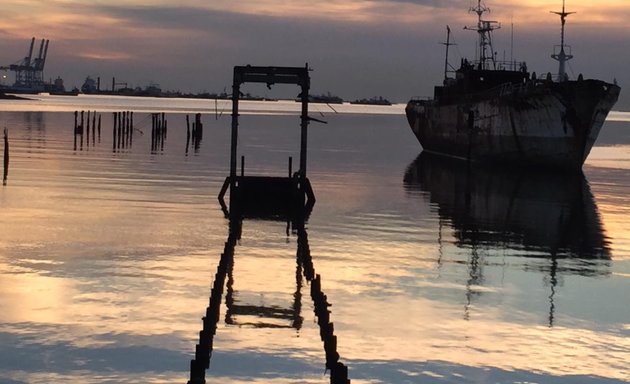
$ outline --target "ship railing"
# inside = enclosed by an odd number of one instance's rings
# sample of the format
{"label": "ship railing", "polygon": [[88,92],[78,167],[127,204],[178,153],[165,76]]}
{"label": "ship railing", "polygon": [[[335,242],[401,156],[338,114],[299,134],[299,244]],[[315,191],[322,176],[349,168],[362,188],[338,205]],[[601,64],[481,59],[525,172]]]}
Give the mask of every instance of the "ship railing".
{"label": "ship railing", "polygon": [[[485,63],[486,69],[498,70],[507,71],[522,71],[527,72],[527,67],[526,62],[513,61],[505,60],[495,60],[493,67],[491,61],[486,61]],[[481,62],[482,61],[476,60],[469,62],[476,68],[480,68]]]}

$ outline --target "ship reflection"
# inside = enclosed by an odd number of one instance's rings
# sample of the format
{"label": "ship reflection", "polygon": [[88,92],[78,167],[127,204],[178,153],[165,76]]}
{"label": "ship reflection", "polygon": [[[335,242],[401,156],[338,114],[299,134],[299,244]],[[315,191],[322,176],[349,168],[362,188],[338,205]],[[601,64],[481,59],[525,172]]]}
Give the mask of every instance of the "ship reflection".
{"label": "ship reflection", "polygon": [[[563,275],[599,276],[609,274],[610,249],[604,234],[597,208],[588,183],[582,173],[566,173],[482,167],[462,161],[422,152],[408,167],[404,177],[405,190],[411,195],[428,195],[431,203],[437,208],[440,229],[438,241],[441,241],[444,222],[452,228],[455,245],[461,248],[470,249],[466,318],[468,314],[468,307],[475,296],[481,294],[470,288],[484,284],[482,256],[496,250],[509,250],[509,255],[537,258],[525,263],[525,269],[542,271],[546,276],[544,281],[550,286],[549,307],[549,325],[553,326],[555,312],[554,297],[559,278]],[[541,259],[550,260],[546,264]]]}
{"label": "ship reflection", "polygon": [[[582,173],[552,173],[470,166],[466,162],[422,153],[407,169],[404,180],[406,191],[420,190],[429,193],[431,202],[437,205],[440,218],[449,221],[454,230],[458,245],[464,247],[475,247],[480,245],[521,250],[524,256],[553,256],[557,258],[610,259],[610,251],[590,188]],[[588,274],[592,272],[586,269],[572,272]]]}
{"label": "ship reflection", "polygon": [[[205,315],[202,319],[203,327],[199,334],[199,344],[196,345],[195,358],[191,360],[189,384],[205,383],[206,370],[210,368],[210,362],[214,344],[214,337],[217,331],[217,325],[220,320],[220,310],[224,288],[226,289],[225,302],[226,306],[225,323],[229,325],[245,325],[257,328],[293,328],[299,330],[304,322],[301,315],[303,279],[310,283],[310,294],[313,301],[314,310],[320,330],[320,336],[323,343],[325,358],[325,367],[330,373],[330,384],[349,384],[348,369],[340,360],[340,356],[337,351],[337,338],[334,334],[334,326],[330,319],[330,305],[321,287],[321,277],[315,272],[308,242],[308,236],[304,224],[304,212],[297,219],[291,220],[288,224],[289,232],[297,236],[296,268],[294,272],[296,279],[296,286],[293,303],[287,308],[272,306],[240,304],[235,298],[235,279],[234,272],[235,249],[242,232],[243,216],[230,215],[229,234],[218,266]],[[239,322],[238,317],[251,318],[255,317],[255,322]]]}

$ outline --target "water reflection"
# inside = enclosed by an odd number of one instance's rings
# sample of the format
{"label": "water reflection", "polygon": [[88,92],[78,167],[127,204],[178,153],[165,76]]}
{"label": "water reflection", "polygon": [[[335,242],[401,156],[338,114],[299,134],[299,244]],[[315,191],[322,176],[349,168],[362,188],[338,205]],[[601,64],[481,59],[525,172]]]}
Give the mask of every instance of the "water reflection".
{"label": "water reflection", "polygon": [[[27,153],[38,152],[46,148],[47,141],[46,134],[46,127],[47,123],[45,114],[42,112],[24,112],[20,123],[24,124],[24,128],[21,133],[25,143]],[[12,129],[11,124],[7,128]]]}
{"label": "water reflection", "polygon": [[[229,232],[214,280],[206,313],[203,319],[203,327],[199,334],[199,342],[195,349],[195,357],[190,364],[190,377],[189,384],[205,383],[205,374],[210,365],[217,325],[220,319],[220,310],[224,287],[227,291],[225,300],[226,308],[225,323],[229,325],[246,325],[258,328],[292,328],[299,330],[304,322],[301,315],[303,278],[310,284],[310,291],[325,353],[325,367],[330,373],[330,384],[350,384],[347,366],[340,362],[340,356],[337,350],[337,338],[334,334],[334,326],[330,319],[330,304],[322,290],[321,276],[315,272],[308,242],[308,237],[303,218],[304,214],[297,216],[303,219],[289,221],[290,233],[297,235],[296,270],[296,289],[293,302],[289,308],[274,306],[239,304],[235,297],[234,255],[236,246],[242,235],[242,218],[233,213],[230,217]],[[258,321],[242,322],[238,321],[238,316],[255,317]],[[286,324],[278,324],[278,320],[284,321]]]}
{"label": "water reflection", "polygon": [[[454,231],[458,246],[470,248],[485,246],[520,250],[524,256],[591,259],[611,259],[610,249],[605,237],[595,202],[588,183],[582,173],[550,173],[543,171],[512,170],[476,167],[460,161],[422,153],[407,169],[404,180],[406,190],[429,192],[431,203],[436,204],[440,218],[449,222]],[[600,273],[586,265],[584,269],[576,269],[569,272],[587,275]]]}
{"label": "water reflection", "polygon": [[[405,190],[410,194],[428,195],[431,203],[437,207],[440,228],[438,241],[440,245],[444,223],[453,229],[454,242],[457,247],[470,250],[466,288],[466,305],[464,311],[464,319],[469,317],[469,308],[475,297],[482,293],[473,288],[484,285],[483,255],[497,251],[500,255],[507,251],[510,255],[531,258],[538,261],[524,264],[526,269],[545,273],[545,282],[550,287],[549,298],[549,326],[553,326],[555,315],[554,297],[561,274],[574,274],[584,276],[609,275],[611,253],[590,187],[582,173],[563,173],[483,167],[422,152],[407,168],[404,179]],[[440,250],[438,264],[442,263]],[[544,257],[549,263],[540,262]],[[571,262],[560,263],[563,259]]]}

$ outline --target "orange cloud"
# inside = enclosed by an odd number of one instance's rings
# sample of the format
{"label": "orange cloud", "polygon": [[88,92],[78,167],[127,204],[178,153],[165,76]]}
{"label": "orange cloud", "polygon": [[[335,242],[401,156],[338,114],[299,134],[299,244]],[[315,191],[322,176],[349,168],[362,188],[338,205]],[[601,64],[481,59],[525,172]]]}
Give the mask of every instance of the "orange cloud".
{"label": "orange cloud", "polygon": [[131,59],[131,55],[123,52],[118,52],[96,51],[91,52],[83,52],[78,55],[79,57],[96,60],[122,61]]}

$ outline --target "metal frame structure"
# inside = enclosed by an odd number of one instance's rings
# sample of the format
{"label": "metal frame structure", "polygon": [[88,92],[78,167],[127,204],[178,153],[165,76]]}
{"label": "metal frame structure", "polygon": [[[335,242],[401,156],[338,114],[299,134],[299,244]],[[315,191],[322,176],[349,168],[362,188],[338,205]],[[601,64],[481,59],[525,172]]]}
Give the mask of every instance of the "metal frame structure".
{"label": "metal frame structure", "polygon": [[[296,207],[296,203],[301,203],[301,208],[304,208],[304,194],[308,197],[306,208],[312,208],[315,201],[314,195],[306,174],[307,168],[307,154],[308,124],[311,119],[308,115],[308,108],[310,81],[308,63],[304,67],[248,66],[235,66],[233,76],[232,101],[231,141],[230,164],[230,175],[226,179],[218,198],[227,215],[238,211],[237,203],[242,202],[240,208],[251,202],[248,196],[260,196],[262,191],[276,189],[285,190],[289,196],[297,196],[297,201],[293,198],[288,198],[283,203],[289,207],[289,211]],[[300,125],[301,132],[300,145],[300,160],[299,169],[294,175],[290,173],[288,178],[253,176],[237,175],[238,134],[239,102],[241,93],[240,86],[245,83],[262,83],[270,87],[275,84],[295,84],[301,88],[300,97],[301,106]],[[229,185],[230,191],[230,212],[227,211],[223,198]]]}

